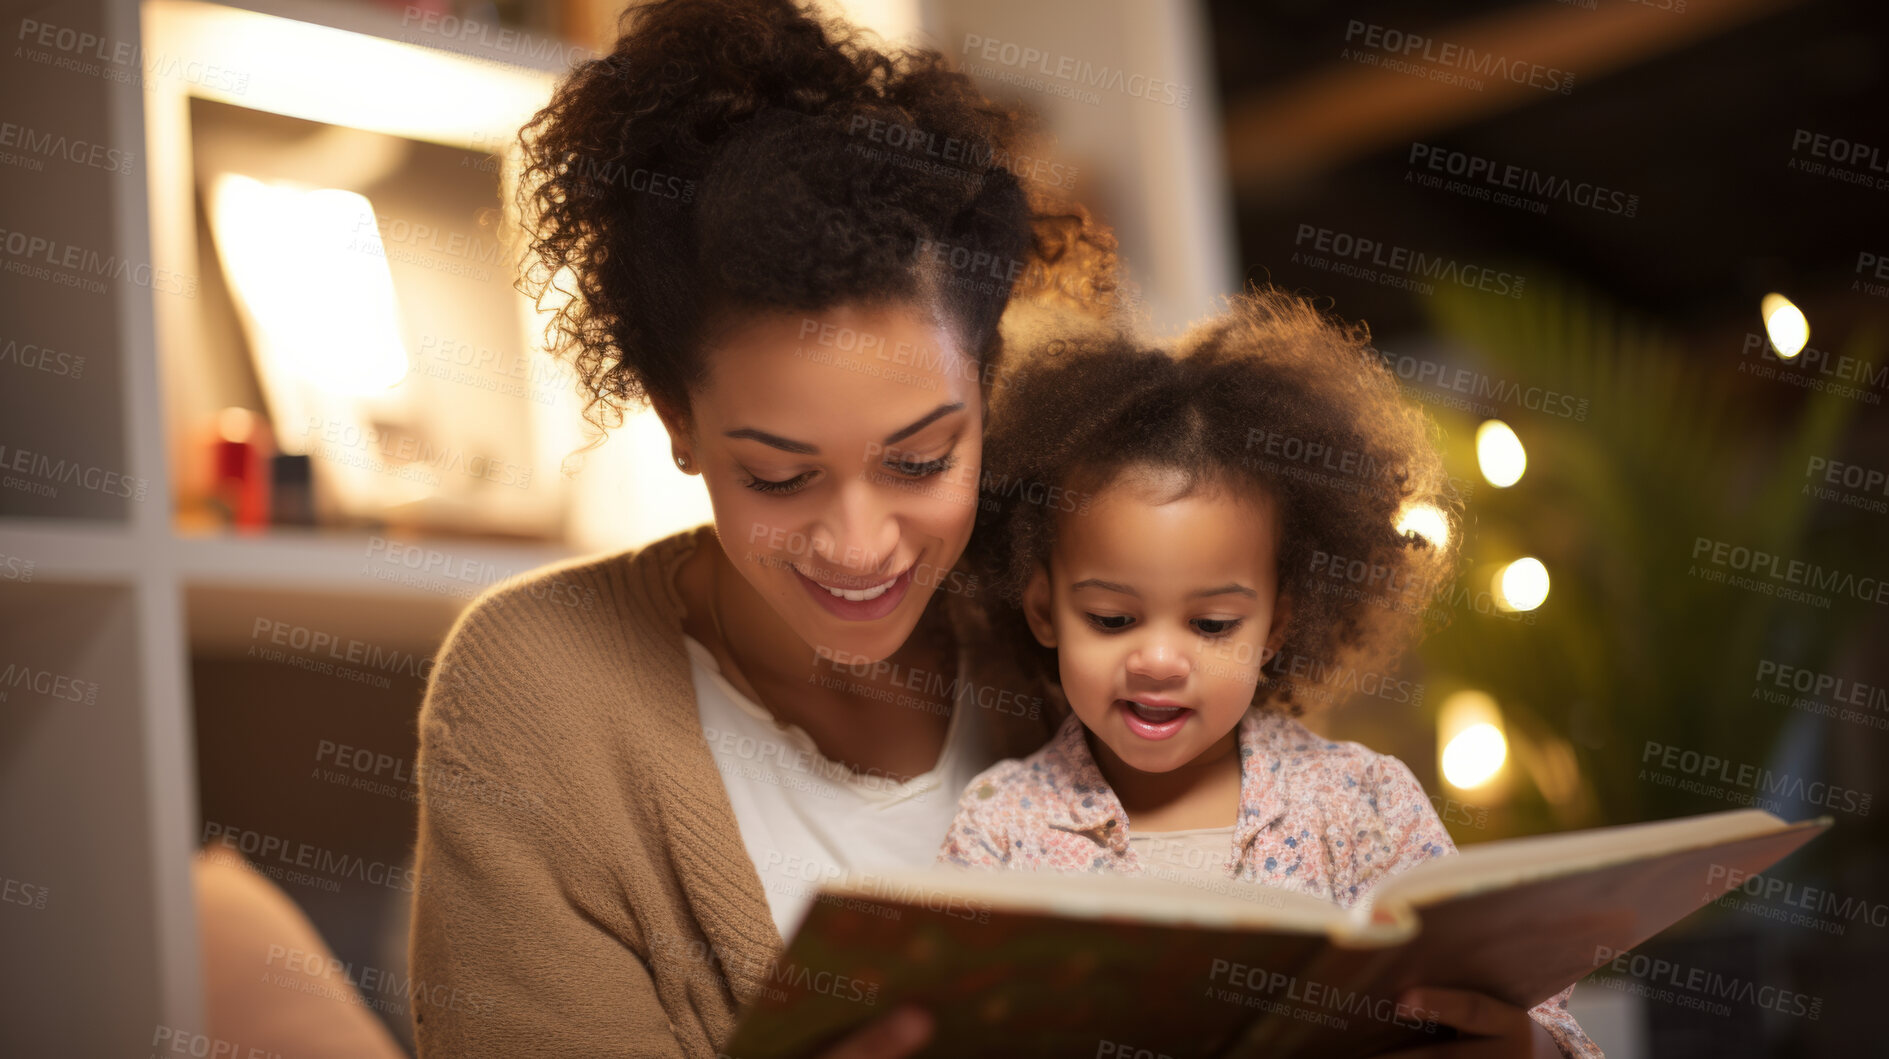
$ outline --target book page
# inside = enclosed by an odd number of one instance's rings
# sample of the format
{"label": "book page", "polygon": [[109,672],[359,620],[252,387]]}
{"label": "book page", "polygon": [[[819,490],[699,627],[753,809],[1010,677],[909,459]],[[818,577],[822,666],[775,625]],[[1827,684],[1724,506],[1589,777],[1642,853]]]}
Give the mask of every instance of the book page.
{"label": "book page", "polygon": [[1156,924],[1184,924],[1220,928],[1282,927],[1314,934],[1350,929],[1351,917],[1332,903],[1303,893],[1228,879],[1223,893],[1173,880],[1120,875],[1018,871],[990,872],[940,865],[928,869],[856,871],[824,887],[837,897],[926,905],[951,899],[1012,911],[1044,913],[1073,918],[1130,918]]}
{"label": "book page", "polygon": [[1437,859],[1411,869],[1380,885],[1365,899],[1380,905],[1395,902],[1418,906],[1443,898],[1466,895],[1571,872],[1590,870],[1671,852],[1717,845],[1792,827],[1780,818],[1763,810],[1742,809],[1677,819],[1507,840],[1462,849],[1457,855]]}

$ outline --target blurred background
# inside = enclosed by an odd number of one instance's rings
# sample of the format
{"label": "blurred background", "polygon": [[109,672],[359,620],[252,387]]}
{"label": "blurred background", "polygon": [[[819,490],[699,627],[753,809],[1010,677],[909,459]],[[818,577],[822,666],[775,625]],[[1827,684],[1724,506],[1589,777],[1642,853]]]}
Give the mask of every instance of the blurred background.
{"label": "blurred background", "polygon": [[[894,40],[940,47],[990,93],[1036,109],[1056,142],[1032,177],[1074,194],[1116,229],[1150,330],[1170,335],[1249,281],[1277,282],[1369,326],[1386,363],[1439,424],[1462,518],[1412,507],[1408,529],[1461,535],[1463,560],[1419,647],[1386,672],[1337,674],[1343,695],[1309,724],[1403,758],[1424,782],[1458,844],[1756,806],[1792,820],[1828,813],[1833,831],[1638,950],[1730,989],[1715,994],[1608,967],[1576,989],[1575,1012],[1609,1056],[1863,1055],[1878,1035],[1871,1000],[1889,984],[1889,847],[1873,803],[1889,729],[1889,231],[1889,7],[1859,0],[1350,0],[837,0],[827,5]],[[8,6],[0,78],[0,578],[0,1024],[7,1054],[127,1055],[268,1044],[242,1039],[241,1010],[310,997],[337,1054],[402,1054],[416,1004],[456,1002],[406,975],[417,711],[434,652],[458,611],[488,584],[565,556],[637,545],[710,517],[698,480],[675,472],[654,417],[634,416],[588,454],[571,367],[538,352],[545,313],[512,288],[514,136],[566,69],[609,49],[620,4],[589,0],[536,3],[61,0]],[[235,978],[203,956],[231,914],[274,925]]]}

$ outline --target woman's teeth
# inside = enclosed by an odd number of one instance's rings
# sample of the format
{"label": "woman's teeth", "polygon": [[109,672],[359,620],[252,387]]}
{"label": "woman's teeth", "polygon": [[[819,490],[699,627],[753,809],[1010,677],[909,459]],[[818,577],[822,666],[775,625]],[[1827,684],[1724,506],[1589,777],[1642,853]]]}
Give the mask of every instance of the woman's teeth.
{"label": "woman's teeth", "polygon": [[819,585],[834,596],[851,601],[863,601],[876,598],[884,594],[897,581],[896,577],[883,584],[874,587],[861,590],[849,590],[823,585]]}

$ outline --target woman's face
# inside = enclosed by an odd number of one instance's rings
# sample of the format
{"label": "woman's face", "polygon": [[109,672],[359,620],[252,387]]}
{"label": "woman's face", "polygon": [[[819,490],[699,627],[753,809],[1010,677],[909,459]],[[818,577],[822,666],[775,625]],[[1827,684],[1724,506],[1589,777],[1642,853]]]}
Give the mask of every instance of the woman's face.
{"label": "woman's face", "polygon": [[706,382],[691,394],[688,428],[678,446],[705,478],[722,547],[735,567],[789,627],[818,652],[842,664],[885,659],[905,642],[937,589],[962,590],[961,577],[950,572],[967,544],[975,519],[983,427],[978,363],[963,352],[953,332],[919,307],[894,306],[766,315],[736,331],[709,352]]}

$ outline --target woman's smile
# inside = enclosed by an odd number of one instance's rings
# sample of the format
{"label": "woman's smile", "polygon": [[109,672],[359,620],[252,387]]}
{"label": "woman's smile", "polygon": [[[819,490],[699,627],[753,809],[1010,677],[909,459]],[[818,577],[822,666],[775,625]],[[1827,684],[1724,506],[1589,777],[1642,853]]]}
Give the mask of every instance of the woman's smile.
{"label": "woman's smile", "polygon": [[847,621],[872,621],[890,614],[904,598],[911,583],[912,564],[891,579],[858,589],[834,586],[809,577],[796,566],[792,567],[796,577],[814,599],[831,614]]}

